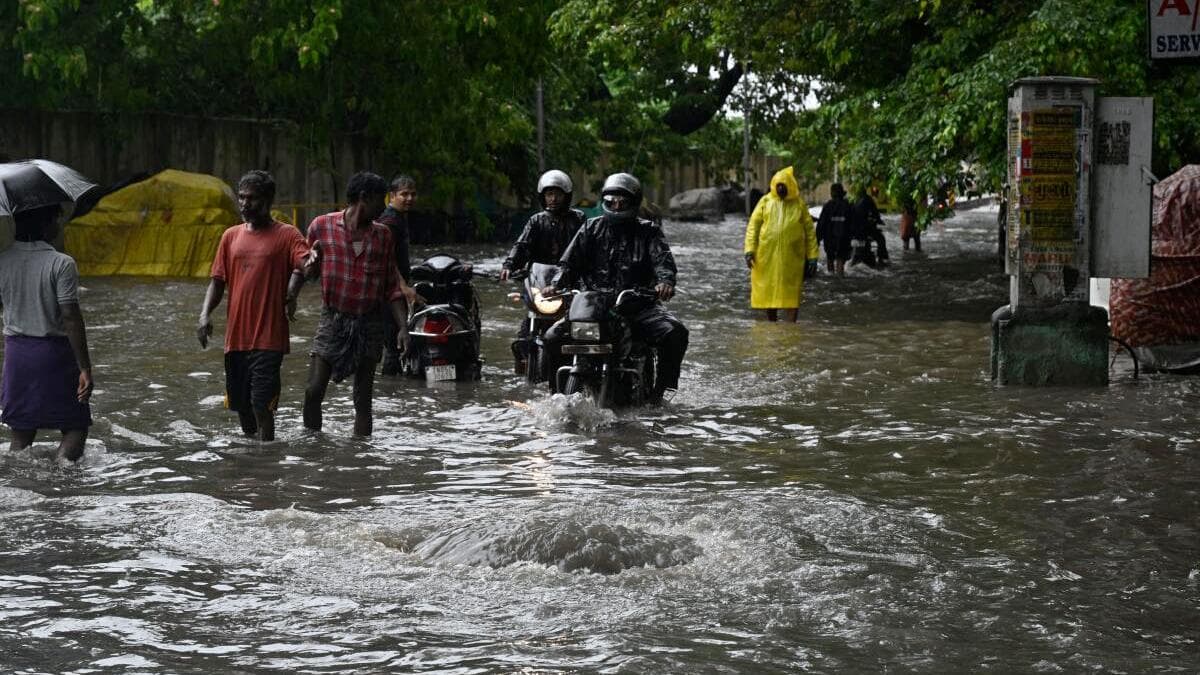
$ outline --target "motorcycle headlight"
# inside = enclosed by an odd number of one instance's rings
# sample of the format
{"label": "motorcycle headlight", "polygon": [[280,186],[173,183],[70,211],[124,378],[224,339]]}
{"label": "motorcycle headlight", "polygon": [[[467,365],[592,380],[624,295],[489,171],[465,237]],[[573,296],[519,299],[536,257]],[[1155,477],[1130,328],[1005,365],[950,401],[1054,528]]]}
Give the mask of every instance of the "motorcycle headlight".
{"label": "motorcycle headlight", "polygon": [[558,313],[563,306],[564,301],[561,296],[548,299],[543,296],[540,290],[535,289],[533,292],[533,303],[536,310],[540,313],[548,315],[552,315]]}
{"label": "motorcycle headlight", "polygon": [[571,335],[574,340],[584,341],[601,342],[600,324],[596,323],[578,322],[571,323]]}

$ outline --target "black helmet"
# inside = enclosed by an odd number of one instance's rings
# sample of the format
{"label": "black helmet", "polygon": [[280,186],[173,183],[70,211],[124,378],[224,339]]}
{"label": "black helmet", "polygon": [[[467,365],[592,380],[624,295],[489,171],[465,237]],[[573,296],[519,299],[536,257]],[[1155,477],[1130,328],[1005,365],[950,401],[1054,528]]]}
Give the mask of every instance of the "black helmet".
{"label": "black helmet", "polygon": [[542,174],[537,183],[537,193],[540,201],[543,207],[545,206],[544,196],[544,192],[551,187],[559,188],[567,195],[567,205],[569,206],[573,192],[573,184],[570,178],[564,171],[553,169]]}
{"label": "black helmet", "polygon": [[[643,194],[641,185],[637,178],[627,173],[615,173],[606,178],[601,191],[601,198],[603,212],[618,219],[636,218],[643,199]],[[611,209],[608,201],[603,198],[611,195],[620,195],[626,197],[628,201],[624,208],[617,212]]]}

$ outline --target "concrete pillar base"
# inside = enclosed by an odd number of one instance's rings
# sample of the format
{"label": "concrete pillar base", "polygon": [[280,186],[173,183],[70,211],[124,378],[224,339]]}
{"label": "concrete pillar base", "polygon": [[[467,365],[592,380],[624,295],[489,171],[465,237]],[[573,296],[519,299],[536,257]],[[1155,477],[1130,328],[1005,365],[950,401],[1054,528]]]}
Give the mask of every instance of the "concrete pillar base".
{"label": "concrete pillar base", "polygon": [[991,376],[993,380],[1002,385],[1053,386],[1102,386],[1108,384],[1109,347],[1107,313],[1104,309],[1077,302],[1069,302],[1048,308],[1022,308],[1014,313],[1009,305],[999,308],[992,316]]}

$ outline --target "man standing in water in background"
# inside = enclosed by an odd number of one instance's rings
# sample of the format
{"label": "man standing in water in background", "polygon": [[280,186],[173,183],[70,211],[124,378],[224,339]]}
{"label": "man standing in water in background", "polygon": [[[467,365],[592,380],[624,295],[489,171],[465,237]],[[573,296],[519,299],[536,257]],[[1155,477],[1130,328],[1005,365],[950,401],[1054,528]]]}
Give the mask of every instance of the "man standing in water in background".
{"label": "man standing in water in background", "polygon": [[853,207],[845,198],[846,193],[842,183],[833,183],[830,189],[831,197],[823,206],[816,227],[816,237],[818,242],[824,241],[828,272],[843,276],[846,263],[850,258],[852,250],[851,240],[858,230],[856,213]]}
{"label": "man standing in water in background", "polygon": [[[409,222],[410,213],[417,199],[417,190],[415,179],[408,175],[399,174],[391,181],[387,207],[377,220],[388,227],[391,232],[395,253],[395,263],[401,276],[407,284],[410,280],[411,264],[409,254],[410,233]],[[396,338],[398,328],[389,311],[384,313],[385,328],[384,355],[381,370],[382,375],[398,375],[401,369],[400,352],[396,346]]]}
{"label": "man standing in water in background", "polygon": [[781,312],[784,322],[795,322],[804,296],[805,280],[815,275],[819,252],[811,216],[799,190],[793,167],[784,167],[771,178],[771,191],[759,200],[747,223],[744,245],[745,262],[750,271],[751,293],[751,308],[764,310],[766,320],[777,321]]}
{"label": "man standing in water in background", "polygon": [[70,256],[57,252],[49,242],[56,237],[59,207],[55,205],[14,213],[15,241],[11,248],[0,254],[0,302],[3,306],[5,348],[0,406],[4,407],[0,420],[11,428],[11,449],[15,451],[31,446],[39,429],[59,429],[63,435],[55,457],[75,461],[82,457],[91,420],[89,400],[93,390],[92,368],[78,296],[78,274],[75,262]]}
{"label": "man standing in water in background", "polygon": [[395,248],[389,227],[374,221],[383,213],[388,186],[379,175],[361,171],[351,178],[347,187],[348,208],[314,218],[308,229],[308,239],[312,252],[305,266],[309,274],[319,274],[321,280],[322,310],[313,344],[303,412],[304,426],[319,431],[322,426],[322,405],[330,379],[339,382],[353,373],[354,434],[369,436],[373,430],[372,401],[375,370],[382,356],[385,329],[382,311],[389,311],[398,328],[395,343],[401,355],[408,341],[406,308],[418,297],[400,274],[395,263]]}
{"label": "man standing in water in background", "polygon": [[281,368],[283,357],[289,350],[289,320],[294,317],[296,299],[304,280],[301,268],[309,253],[309,247],[296,227],[272,220],[271,209],[276,189],[272,175],[255,169],[245,174],[239,182],[237,190],[238,208],[245,222],[224,231],[212,264],[210,281],[200,314],[197,335],[202,348],[206,348],[213,329],[211,314],[220,303],[227,286],[230,295],[225,341],[226,407],[237,412],[243,432],[265,441],[274,441],[275,429],[274,415],[281,389]]}

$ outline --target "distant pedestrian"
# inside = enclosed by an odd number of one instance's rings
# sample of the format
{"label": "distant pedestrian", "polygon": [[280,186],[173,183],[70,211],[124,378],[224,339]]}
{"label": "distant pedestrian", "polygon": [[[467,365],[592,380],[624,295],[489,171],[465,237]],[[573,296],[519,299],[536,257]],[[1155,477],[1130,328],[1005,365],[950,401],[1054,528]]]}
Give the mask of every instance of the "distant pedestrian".
{"label": "distant pedestrian", "polygon": [[819,253],[811,216],[800,192],[792,167],[788,167],[774,174],[771,181],[772,190],[759,200],[747,224],[744,246],[744,255],[751,279],[751,308],[764,309],[767,320],[777,321],[779,310],[784,310],[784,321],[795,322],[803,298],[804,280],[814,275]]}
{"label": "distant pedestrian", "polygon": [[[418,196],[416,180],[407,174],[399,174],[390,182],[387,206],[377,220],[388,227],[391,232],[395,253],[395,263],[400,274],[406,283],[410,282],[411,263],[409,251],[411,229],[409,219]],[[381,369],[382,375],[397,375],[401,372],[400,353],[396,345],[396,337],[399,329],[389,311],[384,313],[385,328],[384,353]]]}
{"label": "distant pedestrian", "polygon": [[910,198],[905,198],[902,208],[899,227],[899,231],[902,241],[904,250],[910,250],[910,240],[914,242],[916,251],[921,251],[920,231],[917,226],[916,220],[917,216],[916,203]]}
{"label": "distant pedestrian", "polygon": [[[858,198],[854,205],[857,223],[861,229],[855,236],[861,241],[861,255],[857,248],[853,256],[872,267],[889,265],[889,257],[884,234],[882,230],[883,220],[876,203],[865,186],[860,186],[858,192]],[[875,243],[875,252],[871,251],[871,242]],[[877,188],[872,187],[871,191],[877,192]]]}
{"label": "distant pedestrian", "polygon": [[400,274],[395,262],[395,248],[389,227],[374,221],[384,210],[388,185],[380,176],[369,172],[360,172],[351,177],[346,190],[348,205],[344,210],[319,216],[312,221],[307,234],[312,253],[306,265],[307,271],[321,276],[322,312],[313,342],[303,413],[304,423],[308,429],[320,430],[322,426],[322,405],[330,378],[337,382],[353,374],[354,430],[355,435],[370,435],[373,427],[372,402],[375,369],[382,355],[384,336],[383,312],[389,311],[398,329],[395,342],[401,355],[407,342],[407,307],[418,298]]}
{"label": "distant pedestrian", "polygon": [[5,346],[0,404],[3,408],[0,420],[11,428],[11,449],[15,451],[31,446],[39,429],[58,429],[63,434],[55,457],[76,462],[83,454],[91,418],[89,402],[94,386],[84,321],[79,304],[77,266],[71,257],[55,250],[49,242],[57,236],[60,207],[55,205],[14,213],[15,243],[0,255],[0,301],[3,305],[4,335]]}
{"label": "distant pedestrian", "polygon": [[243,432],[264,441],[275,440],[275,414],[281,389],[281,368],[284,355],[290,351],[289,321],[294,317],[296,300],[304,279],[301,269],[310,248],[298,228],[272,219],[271,208],[276,190],[274,178],[265,171],[253,170],[242,176],[237,188],[238,208],[245,222],[225,230],[211,266],[211,277],[199,318],[198,337],[201,346],[206,348],[213,329],[211,314],[220,303],[227,287],[229,295],[224,347],[225,356],[226,408],[237,412]]}
{"label": "distant pedestrian", "polygon": [[828,271],[844,277],[845,264],[851,258],[853,238],[860,228],[857,224],[857,216],[853,207],[845,198],[846,193],[842,183],[833,183],[830,189],[831,197],[823,206],[816,228],[817,241],[824,243]]}

